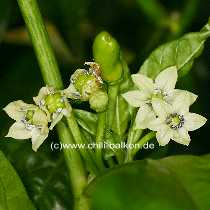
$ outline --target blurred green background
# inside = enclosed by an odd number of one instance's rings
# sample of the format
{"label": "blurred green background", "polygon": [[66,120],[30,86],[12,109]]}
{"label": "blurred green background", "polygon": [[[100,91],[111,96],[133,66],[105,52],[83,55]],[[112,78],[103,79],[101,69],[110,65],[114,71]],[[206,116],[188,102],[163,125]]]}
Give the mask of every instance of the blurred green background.
{"label": "blurred green background", "polygon": [[[136,73],[145,59],[158,45],[177,38],[188,32],[200,30],[209,19],[210,0],[156,0],[58,0],[40,0],[39,4],[51,38],[66,87],[69,82],[70,75],[86,61],[92,61],[92,42],[98,32],[105,30],[112,34],[119,42],[125,58],[129,65],[132,73]],[[18,172],[29,194],[40,209],[53,209],[56,205],[64,209],[70,209],[69,197],[71,193],[68,187],[68,181],[62,153],[50,151],[50,141],[58,141],[56,131],[52,132],[46,142],[37,153],[31,152],[31,143],[27,141],[18,142],[14,140],[4,138],[12,121],[2,110],[9,102],[20,99],[30,103],[39,90],[43,83],[36,58],[24,27],[24,24],[16,0],[0,0],[0,123],[0,148],[10,160]],[[207,41],[202,55],[198,58],[189,74],[179,80],[178,87],[189,90],[199,95],[198,101],[191,109],[210,119],[210,111],[209,107],[210,99],[210,41]],[[149,151],[143,151],[138,158],[151,157],[157,158],[177,154],[203,154],[210,153],[210,142],[207,135],[209,128],[209,122],[199,130],[192,133],[192,142],[188,148],[171,142],[167,149],[160,148],[159,152]]]}

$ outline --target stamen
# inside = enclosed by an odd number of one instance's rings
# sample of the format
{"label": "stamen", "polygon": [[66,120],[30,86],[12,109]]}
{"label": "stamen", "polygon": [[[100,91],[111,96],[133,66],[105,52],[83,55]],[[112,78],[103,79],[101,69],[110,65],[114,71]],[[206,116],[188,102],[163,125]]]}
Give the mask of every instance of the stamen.
{"label": "stamen", "polygon": [[183,127],[184,123],[185,119],[184,121],[184,116],[182,115],[180,115],[176,113],[169,115],[166,119],[166,124],[170,126],[169,127],[175,130],[179,129],[179,128]]}

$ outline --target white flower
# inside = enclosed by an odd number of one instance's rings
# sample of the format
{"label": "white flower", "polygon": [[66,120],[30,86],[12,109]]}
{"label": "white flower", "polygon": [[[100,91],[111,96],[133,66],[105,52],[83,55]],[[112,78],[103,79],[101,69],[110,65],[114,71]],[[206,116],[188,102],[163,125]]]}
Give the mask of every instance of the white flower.
{"label": "white flower", "polygon": [[[144,129],[147,127],[147,123],[156,117],[155,116],[151,103],[153,98],[158,98],[168,103],[172,103],[174,98],[178,95],[184,91],[176,89],[175,90],[175,86],[177,81],[178,74],[177,76],[177,69],[175,66],[171,66],[164,70],[156,77],[155,81],[154,81],[150,78],[142,74],[134,74],[131,76],[134,83],[138,90],[134,90],[127,92],[123,94],[122,95],[127,102],[132,106],[136,107],[140,107],[137,114],[135,122],[136,124],[136,128],[140,129]],[[196,99],[198,97],[197,96],[189,92],[188,93],[192,98]]]}
{"label": "white flower", "polygon": [[150,122],[148,128],[154,131],[157,131],[156,136],[157,140],[161,146],[168,144],[171,139],[175,141],[180,144],[189,145],[190,141],[190,137],[187,131],[192,131],[197,129],[201,127],[206,123],[207,119],[200,115],[193,113],[189,113],[189,106],[195,101],[190,94],[183,92],[176,97],[174,101],[171,105],[162,100],[156,98],[152,99],[152,105],[155,112],[157,116],[157,118]]}
{"label": "white flower", "polygon": [[64,92],[55,90],[55,88],[51,87],[42,87],[39,92],[38,96],[33,98],[33,99],[38,106],[44,111],[46,112],[48,119],[51,123],[50,127],[51,131],[55,125],[61,120],[63,116],[70,116],[72,109],[68,102],[67,97],[66,97]]}
{"label": "white flower", "polygon": [[12,102],[7,105],[4,109],[4,110],[10,117],[16,121],[10,128],[8,133],[6,137],[11,137],[15,139],[27,139],[31,138],[32,144],[32,148],[35,152],[36,151],[47,137],[49,132],[48,126],[48,122],[46,114],[40,109],[36,106],[31,104],[27,104],[20,100],[14,102]]}

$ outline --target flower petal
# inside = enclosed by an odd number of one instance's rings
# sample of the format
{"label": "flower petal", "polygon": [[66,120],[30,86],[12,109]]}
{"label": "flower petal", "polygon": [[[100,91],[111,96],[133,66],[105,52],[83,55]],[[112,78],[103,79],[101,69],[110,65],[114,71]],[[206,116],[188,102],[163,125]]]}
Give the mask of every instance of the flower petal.
{"label": "flower petal", "polygon": [[156,131],[161,130],[162,126],[166,125],[165,124],[165,121],[164,121],[159,118],[154,118],[154,119],[149,121],[147,124],[147,128],[153,131]]}
{"label": "flower petal", "polygon": [[184,118],[185,121],[184,126],[188,131],[193,131],[201,127],[206,123],[207,119],[204,117],[198,114],[194,113],[189,113],[185,115]]}
{"label": "flower petal", "polygon": [[46,114],[41,109],[37,109],[34,113],[33,118],[33,124],[36,125],[42,125],[44,126],[48,124],[48,119]]}
{"label": "flower petal", "polygon": [[157,141],[158,141],[160,146],[164,146],[169,143],[170,139],[172,138],[172,134],[171,129],[166,126],[163,126],[161,130],[157,131],[156,135]]}
{"label": "flower petal", "polygon": [[188,146],[191,140],[187,130],[185,128],[182,128],[178,129],[178,130],[174,132],[174,134],[172,138],[175,142],[185,145],[186,145]]}
{"label": "flower petal", "polygon": [[72,110],[71,106],[67,106],[66,108],[62,110],[63,115],[67,117],[69,117],[72,111]]}
{"label": "flower petal", "polygon": [[138,111],[136,116],[135,123],[135,128],[138,129],[144,129],[148,128],[149,123],[155,119],[156,117],[152,109],[149,105],[145,104],[141,106]]}
{"label": "flower petal", "polygon": [[44,129],[44,133],[42,128],[42,132],[41,133],[41,129],[35,128],[32,130],[32,140],[31,138],[32,144],[32,149],[36,152],[41,145],[48,136],[48,133],[49,131],[47,127]]}
{"label": "flower petal", "polygon": [[134,90],[132,91],[127,92],[123,94],[122,93],[122,97],[132,106],[135,107],[139,107],[146,102],[149,98],[149,94],[147,92],[143,91]]}
{"label": "flower petal", "polygon": [[133,81],[137,88],[139,88],[141,90],[148,91],[146,92],[152,93],[154,88],[154,84],[152,79],[142,74],[134,74],[132,75],[131,76]]}
{"label": "flower petal", "polygon": [[173,110],[171,105],[162,100],[157,98],[153,98],[152,101],[152,106],[154,110],[154,111],[160,119],[165,120],[168,116],[169,115],[173,113]]}
{"label": "flower petal", "polygon": [[63,113],[61,112],[55,112],[57,113],[53,113],[52,117],[52,121],[50,126],[49,129],[52,130],[57,123],[62,119],[63,115]]}
{"label": "flower petal", "polygon": [[169,92],[174,89],[177,81],[178,76],[177,71],[177,70],[176,66],[171,66],[160,72],[160,74],[156,77],[155,81],[155,85],[162,90],[163,90],[167,92]]}
{"label": "flower petal", "polygon": [[9,116],[10,117],[15,120],[18,121],[24,118],[25,114],[25,113],[27,110],[31,110],[32,108],[32,110],[36,108],[36,106],[31,104],[27,104],[20,100],[16,101],[10,103],[3,109]]}
{"label": "flower petal", "polygon": [[181,114],[185,114],[185,113],[189,112],[189,107],[196,101],[197,97],[198,96],[188,91],[180,90],[175,90],[173,94],[172,95],[173,99],[172,103],[173,109],[177,112]]}
{"label": "flower petal", "polygon": [[39,92],[38,95],[39,96],[33,97],[34,102],[39,106],[41,106],[41,103],[42,101],[45,97],[46,96],[51,93],[55,92],[55,89],[52,87],[51,87],[45,86],[47,87],[42,87]]}
{"label": "flower petal", "polygon": [[67,98],[76,99],[80,99],[81,98],[81,94],[77,91],[73,84],[71,83],[68,88],[67,88],[60,92],[62,92],[62,95],[66,96]]}
{"label": "flower petal", "polygon": [[15,122],[10,128],[8,134],[7,133],[6,137],[10,137],[16,139],[27,139],[31,138],[31,131],[26,129],[25,126],[25,124],[20,121],[19,122]]}

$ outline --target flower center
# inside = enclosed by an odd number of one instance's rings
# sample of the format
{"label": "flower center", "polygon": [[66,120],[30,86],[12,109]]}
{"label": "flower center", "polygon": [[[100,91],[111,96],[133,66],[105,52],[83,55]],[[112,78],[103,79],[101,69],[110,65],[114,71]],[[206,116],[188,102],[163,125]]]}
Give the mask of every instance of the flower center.
{"label": "flower center", "polygon": [[155,88],[153,93],[153,97],[156,98],[161,99],[165,99],[163,98],[167,96],[167,93],[166,93],[162,90],[159,88]]}
{"label": "flower center", "polygon": [[49,112],[52,113],[57,112],[57,110],[61,110],[66,107],[65,106],[64,100],[60,93],[53,93],[55,94],[50,94],[45,97],[45,105],[46,105]]}
{"label": "flower center", "polygon": [[32,124],[33,123],[33,119],[34,111],[32,110],[28,110],[25,115],[25,121],[28,123]]}
{"label": "flower center", "polygon": [[183,115],[180,115],[176,113],[169,115],[166,119],[166,124],[168,124],[170,128],[174,129],[175,130],[182,127],[184,124],[184,119]]}
{"label": "flower center", "polygon": [[25,125],[25,127],[27,130],[31,130],[36,126],[34,125],[33,124],[33,119],[34,111],[32,110],[28,110],[25,115],[24,119],[22,119],[22,121]]}

